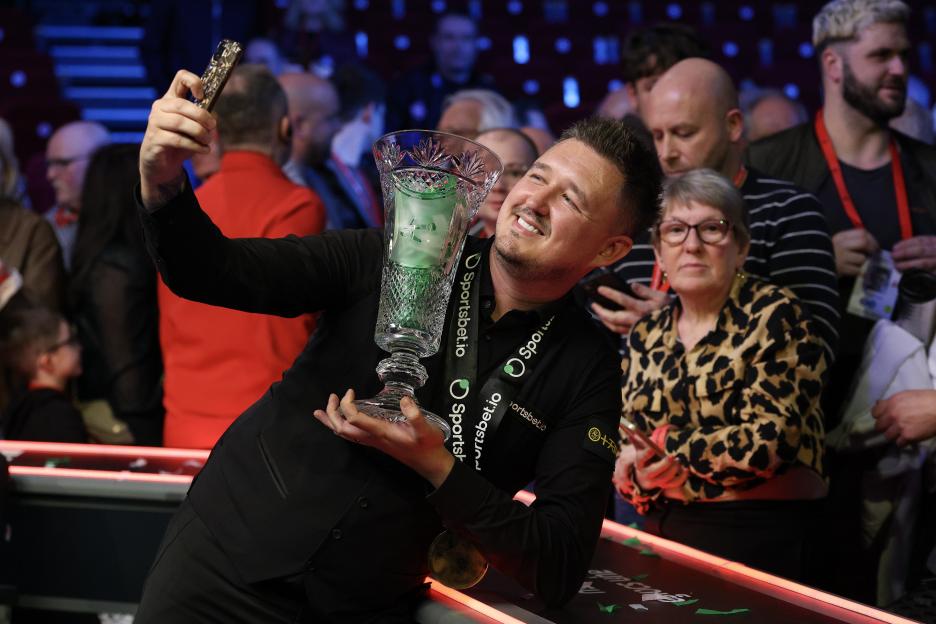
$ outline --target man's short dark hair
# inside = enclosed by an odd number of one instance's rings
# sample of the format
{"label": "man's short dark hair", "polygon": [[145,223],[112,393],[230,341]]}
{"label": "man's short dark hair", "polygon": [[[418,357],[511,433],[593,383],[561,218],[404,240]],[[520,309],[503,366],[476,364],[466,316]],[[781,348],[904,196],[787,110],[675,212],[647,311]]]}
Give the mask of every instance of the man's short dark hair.
{"label": "man's short dark hair", "polygon": [[215,109],[218,119],[218,133],[221,146],[226,149],[243,145],[273,145],[276,134],[276,123],[289,112],[286,94],[273,74],[265,66],[257,64],[246,64],[236,68],[232,74],[229,82],[220,96]]}
{"label": "man's short dark hair", "polygon": [[370,103],[384,104],[386,99],[386,89],[384,81],[375,73],[359,63],[350,62],[342,65],[332,74],[331,81],[338,94],[341,105],[342,115],[345,119],[351,119]]}
{"label": "man's short dark hair", "polygon": [[632,237],[650,227],[657,217],[662,189],[663,174],[656,154],[643,142],[639,139],[634,131],[621,121],[593,116],[575,123],[561,134],[560,141],[574,139],[587,145],[614,164],[623,175],[624,181],[620,190],[621,230],[627,235]]}
{"label": "man's short dark hair", "polygon": [[627,82],[634,82],[642,78],[659,74],[664,72],[677,63],[687,58],[700,57],[707,58],[710,54],[709,47],[692,28],[681,24],[659,24],[651,27],[632,31],[624,40],[622,52],[622,62],[624,77]]}
{"label": "man's short dark hair", "polygon": [[473,16],[466,12],[460,11],[448,11],[439,15],[436,19],[433,25],[432,35],[434,36],[439,33],[441,24],[446,20],[453,18],[466,20],[472,23],[477,31],[479,26],[478,21]]}

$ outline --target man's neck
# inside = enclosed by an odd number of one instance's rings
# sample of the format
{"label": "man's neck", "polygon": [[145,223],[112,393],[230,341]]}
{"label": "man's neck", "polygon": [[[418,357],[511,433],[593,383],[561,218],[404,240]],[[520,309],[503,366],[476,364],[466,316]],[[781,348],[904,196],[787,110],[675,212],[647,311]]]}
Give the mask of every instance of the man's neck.
{"label": "man's neck", "polygon": [[868,170],[878,168],[890,161],[889,146],[891,135],[887,127],[883,127],[849,105],[841,98],[827,97],[822,111],[824,122],[837,157],[841,161],[856,168]]}
{"label": "man's neck", "polygon": [[440,75],[447,81],[460,85],[466,83],[471,77],[471,70],[447,70],[443,71],[440,67],[439,71]]}
{"label": "man's neck", "polygon": [[564,289],[557,287],[557,280],[544,281],[524,279],[514,275],[504,261],[499,258],[492,244],[489,259],[489,265],[495,297],[495,308],[491,316],[495,321],[511,310],[531,311],[557,300],[563,296],[571,289],[571,285]]}
{"label": "man's neck", "polygon": [[734,184],[737,184],[737,180],[740,172],[741,172],[743,162],[740,150],[737,150],[732,147],[730,147],[724,163],[720,169],[720,173]]}

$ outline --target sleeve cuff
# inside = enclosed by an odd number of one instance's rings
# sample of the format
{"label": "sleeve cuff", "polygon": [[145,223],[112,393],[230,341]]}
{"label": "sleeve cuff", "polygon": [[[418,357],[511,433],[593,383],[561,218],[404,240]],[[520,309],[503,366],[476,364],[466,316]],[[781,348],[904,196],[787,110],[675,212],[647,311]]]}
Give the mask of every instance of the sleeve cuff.
{"label": "sleeve cuff", "polygon": [[489,497],[493,486],[482,476],[460,461],[456,460],[450,473],[444,482],[433,492],[427,496],[428,502],[433,505],[444,519],[459,526],[463,526],[470,523],[475,517],[478,511]]}

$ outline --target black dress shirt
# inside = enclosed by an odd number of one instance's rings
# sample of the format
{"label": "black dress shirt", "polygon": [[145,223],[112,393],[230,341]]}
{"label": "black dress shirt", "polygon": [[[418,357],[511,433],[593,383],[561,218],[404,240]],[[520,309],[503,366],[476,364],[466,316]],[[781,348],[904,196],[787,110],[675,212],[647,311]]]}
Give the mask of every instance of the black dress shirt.
{"label": "black dress shirt", "polygon": [[[372,396],[381,388],[374,367],[385,355],[374,342],[383,250],[382,233],[377,230],[336,231],[303,238],[226,240],[199,208],[189,189],[152,215],[142,211],[148,246],[167,285],[182,297],[248,311],[289,316],[316,310],[324,311],[315,334],[291,368],[226,431],[190,491],[190,501],[248,583],[308,571],[304,582],[310,601],[338,605],[352,601],[377,609],[419,586],[425,573],[428,543],[445,526],[471,537],[494,566],[513,576],[552,605],[564,602],[578,591],[597,541],[609,489],[620,407],[618,359],[614,349],[567,298],[537,312],[512,311],[492,322],[493,292],[486,260],[490,242],[469,239],[464,253],[485,252],[480,277],[479,382],[540,325],[543,314],[560,310],[561,324],[551,336],[538,366],[514,399],[494,437],[486,439],[481,473],[458,461],[438,490],[384,453],[340,439],[313,417],[313,410],[324,407],[329,393],[352,387],[360,398]],[[438,354],[424,360],[430,381],[416,393],[422,406],[446,416],[446,332]],[[513,493],[535,480],[538,499],[532,509],[512,500]],[[545,423],[545,432],[532,423],[531,415]]]}

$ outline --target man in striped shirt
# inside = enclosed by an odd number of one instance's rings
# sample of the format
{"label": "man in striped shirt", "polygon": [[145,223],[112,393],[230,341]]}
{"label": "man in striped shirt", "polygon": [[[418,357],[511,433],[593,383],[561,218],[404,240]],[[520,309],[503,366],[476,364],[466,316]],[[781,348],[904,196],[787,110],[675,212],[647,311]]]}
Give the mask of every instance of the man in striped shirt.
{"label": "man in striped shirt", "polygon": [[[650,92],[649,105],[642,115],[652,134],[661,165],[666,176],[677,176],[694,169],[710,168],[733,180],[742,192],[750,219],[751,247],[744,269],[748,273],[792,290],[804,303],[818,323],[830,359],[834,356],[838,341],[839,301],[832,243],[821,207],[815,197],[790,183],[774,179],[743,165],[743,117],[739,108],[737,92],[729,76],[719,65],[700,58],[690,58],[677,63],[662,76]],[[622,260],[608,269],[633,290],[633,296],[607,286],[598,287],[597,293],[621,307],[618,311],[592,302],[591,309],[611,331],[625,335],[637,319],[663,305],[668,299],[664,277],[656,269],[649,233],[635,239],[632,251]]]}

